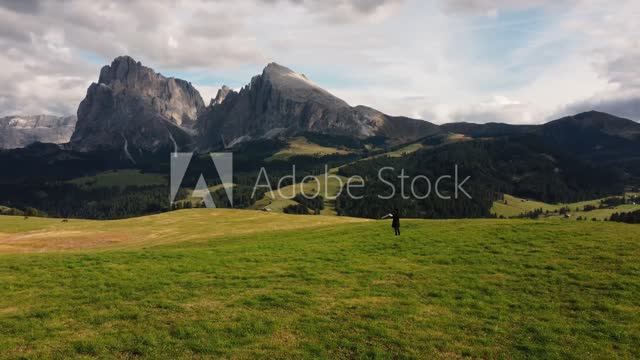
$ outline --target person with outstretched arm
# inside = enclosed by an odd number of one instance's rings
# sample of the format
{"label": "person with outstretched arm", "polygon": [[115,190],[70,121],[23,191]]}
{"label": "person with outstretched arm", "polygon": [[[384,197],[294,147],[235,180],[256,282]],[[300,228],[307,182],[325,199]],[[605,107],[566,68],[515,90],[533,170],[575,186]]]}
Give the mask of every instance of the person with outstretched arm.
{"label": "person with outstretched arm", "polygon": [[386,215],[381,218],[383,219],[392,218],[392,228],[393,228],[395,232],[395,236],[399,236],[400,234],[400,218],[398,209],[395,209],[393,212]]}

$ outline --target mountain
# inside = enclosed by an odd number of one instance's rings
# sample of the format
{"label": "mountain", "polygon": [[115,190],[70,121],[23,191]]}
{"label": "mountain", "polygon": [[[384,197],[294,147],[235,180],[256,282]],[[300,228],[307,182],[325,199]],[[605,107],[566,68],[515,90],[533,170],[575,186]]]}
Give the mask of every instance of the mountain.
{"label": "mountain", "polygon": [[196,125],[199,135],[198,145],[202,149],[232,146],[241,142],[262,138],[289,137],[308,132],[364,138],[374,136],[385,136],[396,142],[404,142],[441,132],[437,126],[425,121],[398,117],[392,117],[366,107],[353,107],[312,82],[305,75],[299,74],[286,67],[271,62],[260,75],[253,77],[250,83],[238,92],[223,88],[198,119]]}
{"label": "mountain", "polygon": [[584,135],[588,133],[621,138],[633,141],[640,140],[640,124],[634,121],[617,117],[606,113],[595,111],[589,111],[572,116],[568,116],[540,125],[517,125],[498,123],[479,124],[463,122],[444,124],[440,126],[444,131],[461,134],[476,138],[508,136],[526,134],[539,134],[560,139],[573,138],[581,142],[589,142],[579,136],[575,136],[576,132]]}
{"label": "mountain", "polygon": [[640,124],[630,120],[616,117],[609,114],[592,111],[549,122],[541,126],[538,132],[548,145],[582,160],[601,166],[611,166],[621,169],[629,176],[640,179]]}
{"label": "mountain", "polygon": [[[527,134],[537,134],[555,138],[559,141],[568,141],[590,143],[593,135],[620,138],[632,141],[640,141],[640,123],[597,111],[591,111],[565,117],[539,125],[518,125],[499,123],[489,123],[481,124],[462,122],[450,123],[441,125],[442,129],[448,132],[462,134],[476,138],[509,136]],[[577,134],[590,135],[587,139]]]}
{"label": "mountain", "polygon": [[516,125],[500,123],[488,123],[482,124],[463,122],[458,122],[454,123],[450,123],[441,125],[442,129],[448,132],[462,134],[473,138],[494,137],[508,136],[528,133],[532,133],[536,129],[536,125]]}
{"label": "mountain", "polygon": [[36,142],[49,143],[65,143],[69,141],[75,128],[77,119],[76,116],[69,116],[61,117],[49,115],[28,115],[26,116],[19,115],[0,118],[0,148],[4,149],[21,148]]}
{"label": "mountain", "polygon": [[566,117],[539,126],[536,130],[547,142],[555,146],[574,153],[579,156],[594,157],[613,160],[628,156],[640,156],[640,124],[630,120],[616,117],[609,114],[593,111]]}
{"label": "mountain", "polygon": [[102,67],[98,82],[91,84],[84,99],[79,105],[77,127],[71,138],[71,145],[74,150],[85,151],[100,149],[122,149],[130,158],[133,151],[155,151],[162,148],[186,147],[191,141],[191,129],[200,112],[206,107],[199,93],[189,82],[179,79],[165,77],[127,56],[115,58],[110,66]]}
{"label": "mountain", "polygon": [[225,85],[223,85],[221,89],[219,89],[214,99],[211,99],[210,106],[218,105],[222,103],[230,92],[232,92],[232,89]]}
{"label": "mountain", "polygon": [[546,133],[565,133],[564,137],[569,137],[567,131],[572,132],[578,131],[581,132],[600,133],[608,136],[621,138],[634,141],[640,141],[640,123],[631,120],[618,117],[606,113],[595,111],[591,111],[578,114],[573,116],[569,116],[553,121],[547,123],[542,126]]}
{"label": "mountain", "polygon": [[[17,116],[0,119],[0,148],[21,148],[0,150],[0,168],[12,170],[0,174],[0,198],[4,205],[20,208],[33,207],[56,216],[74,215],[93,218],[110,218],[168,210],[167,183],[150,188],[133,185],[116,190],[84,188],[67,181],[116,169],[137,169],[146,174],[169,174],[171,163],[167,151],[211,150],[233,148],[237,204],[247,207],[255,205],[252,196],[259,168],[268,167],[270,177],[289,176],[292,165],[297,165],[298,177],[321,173],[326,165],[345,176],[358,175],[365,179],[366,188],[360,190],[364,201],[340,197],[334,205],[339,214],[377,218],[397,205],[408,217],[487,217],[495,198],[503,193],[555,203],[590,199],[621,193],[623,189],[640,185],[640,123],[593,111],[559,119],[542,125],[527,125],[454,123],[437,126],[426,121],[388,115],[366,106],[352,106],[315,84],[305,76],[275,63],[270,64],[238,92],[223,86],[206,107],[197,90],[185,80],[166,77],[124,55],[101,69],[98,81],[89,87],[75,118]],[[450,202],[435,198],[423,200],[395,198],[390,201],[379,199],[377,194],[387,194],[388,184],[378,178],[379,170],[386,166],[405,170],[410,177],[425,175],[432,179],[452,174],[457,164],[462,178],[471,176],[468,189],[474,198]],[[184,189],[195,186],[202,172],[214,180],[217,176],[208,157],[195,156],[185,177]],[[421,180],[418,193],[422,194],[432,190]],[[450,194],[456,190],[448,180],[443,190]],[[293,156],[273,160],[283,149]],[[461,141],[451,133],[467,135]]]}
{"label": "mountain", "polygon": [[590,111],[555,120],[541,125],[516,125],[493,123],[484,124],[454,123],[442,125],[443,129],[450,132],[459,133],[475,138],[516,137],[524,134],[535,136],[550,149],[564,153],[571,157],[597,165],[604,166],[612,166],[620,169],[633,177],[640,178],[640,124],[631,120],[621,118],[605,113],[594,111]]}

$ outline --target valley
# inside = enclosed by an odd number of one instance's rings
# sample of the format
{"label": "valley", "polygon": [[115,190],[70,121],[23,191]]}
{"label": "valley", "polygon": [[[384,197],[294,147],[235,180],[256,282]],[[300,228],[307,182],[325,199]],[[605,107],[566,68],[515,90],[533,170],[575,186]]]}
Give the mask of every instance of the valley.
{"label": "valley", "polygon": [[369,0],[164,0],[160,1],[0,0],[0,265],[0,360],[79,359],[133,359],[540,360],[640,359],[640,103],[639,1]]}
{"label": "valley", "polygon": [[[396,208],[403,208],[403,216],[419,218],[465,218],[514,217],[531,210],[508,204],[495,204],[502,193],[540,203],[544,213],[559,206],[609,197],[640,187],[640,123],[593,110],[537,125],[451,123],[438,126],[425,120],[389,115],[363,105],[351,106],[302,74],[280,64],[271,62],[238,91],[223,85],[208,106],[191,82],[163,75],[128,56],[120,56],[101,68],[97,81],[91,84],[78,108],[77,117],[61,118],[42,116],[6,117],[0,130],[7,140],[18,129],[34,142],[17,148],[0,150],[0,167],[12,170],[0,174],[0,205],[5,213],[88,219],[120,219],[202,206],[202,194],[192,194],[201,173],[220,207],[231,206],[208,154],[212,152],[234,153],[233,202],[236,208],[303,214],[337,215],[376,219]],[[452,178],[455,170],[469,180],[469,197],[447,202],[437,198],[378,197],[391,185],[403,187],[397,176],[426,179]],[[196,153],[173,203],[167,201],[171,167],[170,157],[173,152]],[[319,188],[328,190],[322,199],[309,200],[254,190],[261,169],[265,169],[275,192],[278,180],[291,174],[295,166],[297,176],[280,184],[282,194],[314,194]],[[65,134],[73,126],[73,134],[65,144],[63,137],[57,144],[38,143],[38,131],[56,132],[57,123]],[[338,181],[362,176],[365,186],[357,190],[359,200],[346,196]],[[459,190],[452,182],[441,189],[445,198]],[[436,186],[422,182],[415,190],[426,195]],[[389,182],[380,178],[379,169],[394,168],[388,175],[395,180]],[[321,181],[292,187],[308,176],[317,176]],[[602,220],[612,212],[599,209],[590,215]]]}

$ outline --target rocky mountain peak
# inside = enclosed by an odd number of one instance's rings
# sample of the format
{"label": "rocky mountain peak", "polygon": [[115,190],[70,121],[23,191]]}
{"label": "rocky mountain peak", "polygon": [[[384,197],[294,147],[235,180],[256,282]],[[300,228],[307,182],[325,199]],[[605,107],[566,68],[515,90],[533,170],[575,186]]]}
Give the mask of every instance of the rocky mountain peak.
{"label": "rocky mountain peak", "polygon": [[439,131],[437,127],[425,121],[389,116],[369,108],[355,108],[322,88],[305,76],[277,63],[269,63],[260,75],[254,76],[249,84],[237,92],[224,85],[206,108],[198,91],[189,83],[181,79],[168,78],[128,56],[121,56],[102,68],[98,82],[91,85],[79,107],[77,127],[71,139],[72,148],[86,151],[104,148],[119,148],[132,160],[139,151],[154,151],[167,148],[177,150],[191,144],[194,139],[200,149],[209,149],[259,138],[287,137],[310,132],[359,137],[384,136],[396,143],[419,138]]}
{"label": "rocky mountain peak", "polygon": [[233,90],[224,84],[218,91],[215,98],[211,100],[209,106],[212,106],[221,104],[225,99],[229,93],[233,92]]}
{"label": "rocky mountain peak", "polygon": [[133,95],[137,95],[153,99],[156,110],[169,120],[179,125],[191,126],[205,105],[198,91],[188,82],[180,79],[168,78],[143,65],[129,56],[121,56],[114,59],[111,64],[103,67],[100,72],[98,83],[108,86],[115,95],[124,92]]}
{"label": "rocky mountain peak", "polygon": [[271,63],[266,66],[261,74],[253,77],[250,84],[237,93],[228,93],[224,101],[218,106],[211,106],[200,116],[196,125],[199,133],[199,147],[202,149],[219,147],[259,138],[284,137],[294,136],[302,133],[313,132],[336,135],[352,136],[361,138],[378,135],[385,136],[398,142],[422,137],[439,131],[436,126],[425,121],[405,118],[391,117],[371,109],[367,111],[349,106],[346,102],[325,90],[305,76],[277,63]]}
{"label": "rocky mountain peak", "polygon": [[291,73],[294,71],[289,68],[285,66],[279,64],[275,62],[271,62],[267,64],[263,70],[263,74],[274,73]]}
{"label": "rocky mountain peak", "polygon": [[129,78],[130,74],[132,76],[142,73],[146,73],[148,75],[154,73],[150,68],[147,68],[129,56],[119,56],[112,61],[111,65],[106,65],[101,69],[98,83],[109,84],[116,80],[124,81]]}
{"label": "rocky mountain peak", "polygon": [[127,147],[131,149],[153,150],[162,147],[177,147],[190,141],[189,130],[205,106],[200,94],[189,82],[174,78],[168,78],[128,56],[120,56],[101,69],[98,83],[94,83],[88,88],[86,97],[79,106],[77,127],[71,139],[72,146],[80,150],[89,150],[106,147]]}
{"label": "rocky mountain peak", "polygon": [[254,77],[251,84],[251,88],[258,86],[268,89],[270,88],[274,89],[291,101],[300,102],[313,102],[321,104],[325,106],[337,108],[348,108],[349,106],[346,102],[338,98],[321,87],[302,74],[296,72],[285,66],[272,62],[265,67],[261,75]]}

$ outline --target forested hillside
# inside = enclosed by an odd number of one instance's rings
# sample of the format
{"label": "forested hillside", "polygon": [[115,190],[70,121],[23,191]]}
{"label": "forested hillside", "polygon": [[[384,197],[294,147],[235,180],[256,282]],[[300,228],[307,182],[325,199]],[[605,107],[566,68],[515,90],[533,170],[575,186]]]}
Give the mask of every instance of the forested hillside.
{"label": "forested hillside", "polygon": [[[596,198],[621,193],[624,188],[621,172],[612,168],[596,167],[545,147],[535,135],[506,139],[478,140],[451,144],[431,149],[425,149],[401,158],[382,157],[355,163],[340,169],[339,174],[345,176],[359,175],[364,177],[367,186],[353,191],[364,198],[360,200],[352,198],[343,192],[337,202],[338,214],[376,218],[396,208],[401,209],[403,216],[433,218],[490,217],[490,209],[497,194],[506,193],[528,198],[538,199],[550,203],[571,202]],[[427,176],[431,182],[431,194],[427,199],[419,200],[413,198],[403,199],[399,191],[402,182],[397,178],[402,168],[409,178],[405,183],[405,189],[409,187],[411,179],[419,175]],[[457,199],[441,200],[435,192],[435,181],[442,176],[454,176],[457,165],[459,181],[470,177],[463,187],[471,196],[471,200],[460,192]],[[384,171],[384,180],[393,183],[398,191],[391,200],[380,199],[378,194],[390,195],[390,186],[379,179],[378,171],[385,167],[392,167],[396,171]],[[440,182],[440,192],[446,196],[455,196],[455,186],[451,178]],[[427,181],[419,180],[414,183],[418,195],[425,195],[429,190]]]}

